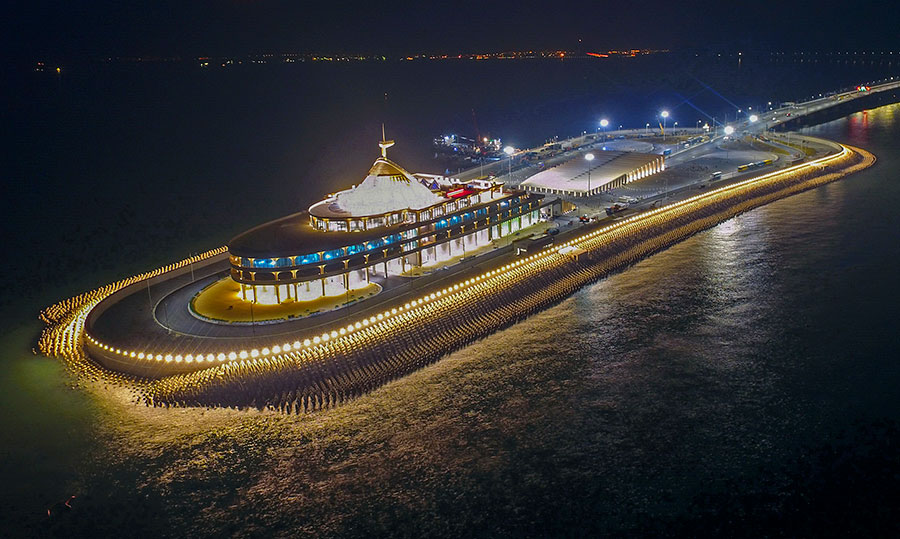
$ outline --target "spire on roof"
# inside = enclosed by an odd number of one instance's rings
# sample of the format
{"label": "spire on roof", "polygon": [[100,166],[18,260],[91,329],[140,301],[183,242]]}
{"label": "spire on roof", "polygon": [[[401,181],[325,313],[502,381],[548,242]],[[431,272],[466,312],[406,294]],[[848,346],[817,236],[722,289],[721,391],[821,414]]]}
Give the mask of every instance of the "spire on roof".
{"label": "spire on roof", "polygon": [[378,143],[381,149],[382,157],[387,158],[386,153],[387,149],[396,143],[392,140],[386,140],[385,133],[384,124],[382,124],[382,140]]}

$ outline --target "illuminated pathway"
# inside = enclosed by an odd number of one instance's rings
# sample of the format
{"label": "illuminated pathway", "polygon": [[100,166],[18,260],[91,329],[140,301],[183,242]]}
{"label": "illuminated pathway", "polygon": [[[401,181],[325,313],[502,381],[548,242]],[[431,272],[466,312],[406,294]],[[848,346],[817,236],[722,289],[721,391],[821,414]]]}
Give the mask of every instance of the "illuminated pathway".
{"label": "illuminated pathway", "polygon": [[[588,283],[746,210],[824,184],[870,166],[876,158],[864,150],[831,144],[839,149],[832,154],[803,164],[732,184],[605,226],[585,229],[576,237],[538,253],[479,273],[472,273],[413,298],[406,295],[377,314],[360,319],[348,319],[314,336],[295,340],[281,339],[264,346],[247,348],[225,341],[218,350],[196,355],[178,355],[166,350],[121,350],[99,341],[83,331],[87,315],[102,299],[125,286],[187,266],[187,261],[116,283],[50,307],[41,314],[48,326],[39,341],[43,353],[64,357],[74,369],[95,374],[100,371],[86,355],[109,357],[163,377],[157,380],[132,382],[132,386],[146,402],[156,404],[211,405],[271,407],[289,411],[315,409],[351,398],[431,362],[454,350],[565,298]],[[221,248],[195,258],[195,262],[218,256]],[[108,374],[109,378],[124,378],[120,375]]]}

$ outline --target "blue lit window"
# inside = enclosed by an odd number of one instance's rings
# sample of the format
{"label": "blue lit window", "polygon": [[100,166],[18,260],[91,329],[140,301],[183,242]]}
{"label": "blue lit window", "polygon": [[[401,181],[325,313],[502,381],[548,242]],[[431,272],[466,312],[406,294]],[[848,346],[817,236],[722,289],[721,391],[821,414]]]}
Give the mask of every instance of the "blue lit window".
{"label": "blue lit window", "polygon": [[352,255],[357,254],[365,250],[365,246],[362,244],[358,244],[356,245],[352,245],[347,247],[347,253],[348,255]]}
{"label": "blue lit window", "polygon": [[454,215],[450,217],[449,222],[452,225],[454,225],[460,222],[461,219],[459,215]]}
{"label": "blue lit window", "polygon": [[365,246],[366,249],[369,250],[375,249],[382,246],[384,242],[380,239],[375,239],[366,243]]}
{"label": "blue lit window", "polygon": [[308,264],[317,262],[321,259],[318,253],[312,253],[298,257],[297,258],[297,262],[300,264]]}
{"label": "blue lit window", "polygon": [[400,240],[401,238],[400,234],[393,234],[383,238],[383,241],[385,245],[391,244],[396,242]]}
{"label": "blue lit window", "polygon": [[342,257],[344,254],[343,249],[338,249],[324,252],[323,257],[324,260],[329,260]]}
{"label": "blue lit window", "polygon": [[275,261],[275,267],[289,267],[293,265],[291,258],[280,258]]}
{"label": "blue lit window", "polygon": [[500,203],[500,206],[505,207],[509,205],[509,202],[505,200]]}
{"label": "blue lit window", "polygon": [[463,221],[464,220],[468,220],[472,218],[472,214],[470,212],[466,212],[462,214]]}
{"label": "blue lit window", "polygon": [[261,268],[275,268],[275,261],[272,259],[266,258],[254,259],[254,267]]}
{"label": "blue lit window", "polygon": [[434,224],[434,228],[437,230],[445,228],[448,224],[446,219],[441,219]]}
{"label": "blue lit window", "polygon": [[486,216],[488,211],[487,208],[482,208],[478,210],[477,209],[476,215],[481,216]]}

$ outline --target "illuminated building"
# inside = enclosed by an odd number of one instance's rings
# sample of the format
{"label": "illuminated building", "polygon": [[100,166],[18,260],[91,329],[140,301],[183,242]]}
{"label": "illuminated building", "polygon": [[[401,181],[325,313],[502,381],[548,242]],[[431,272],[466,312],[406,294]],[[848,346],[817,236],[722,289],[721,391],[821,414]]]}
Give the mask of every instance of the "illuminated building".
{"label": "illuminated building", "polygon": [[597,158],[586,163],[584,159],[574,158],[532,176],[522,183],[522,187],[532,192],[581,197],[599,194],[665,170],[665,159],[663,155],[629,152],[596,150],[589,154]]}
{"label": "illuminated building", "polygon": [[241,285],[241,299],[255,303],[282,303],[288,301],[308,301],[324,296],[334,296],[367,286],[374,279],[406,274],[416,268],[429,267],[471,251],[539,222],[544,195],[504,189],[502,182],[479,180],[464,183],[442,176],[409,173],[385,155],[394,141],[381,140],[381,153],[362,182],[314,204],[306,211],[287,216],[251,229],[232,239],[228,246],[232,279]]}

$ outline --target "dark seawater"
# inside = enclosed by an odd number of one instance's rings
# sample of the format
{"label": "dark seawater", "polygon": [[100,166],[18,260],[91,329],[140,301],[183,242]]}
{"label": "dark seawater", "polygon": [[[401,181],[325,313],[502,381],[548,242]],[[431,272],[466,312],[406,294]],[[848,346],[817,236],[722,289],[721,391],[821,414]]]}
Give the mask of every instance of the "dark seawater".
{"label": "dark seawater", "polygon": [[[30,355],[40,307],[89,287],[219,244],[250,224],[296,210],[327,190],[358,181],[375,154],[382,119],[398,143],[393,157],[415,170],[430,170],[430,136],[452,129],[467,133],[475,107],[480,128],[522,145],[587,129],[600,114],[630,126],[652,120],[653,110],[699,92],[694,75],[736,102],[793,99],[809,92],[887,76],[896,64],[755,64],[721,66],[712,61],[646,59],[634,64],[546,63],[303,66],[300,70],[277,69],[203,73],[169,68],[82,72],[63,79],[24,79],[3,114],[12,131],[4,173],[7,254],[22,265],[7,266],[25,284],[4,289],[0,403],[1,528],[9,536],[126,534],[172,536],[418,535],[639,534],[816,535],[870,525],[897,508],[900,402],[898,263],[900,259],[900,105],[881,107],[810,129],[808,133],[864,147],[879,156],[877,166],[835,183],[743,214],[579,292],[560,304],[345,406],[302,418],[226,410],[151,410],[129,404],[128,396],[101,383],[71,381],[57,361]],[[705,94],[692,98],[701,109],[720,106]],[[74,494],[73,509],[45,511]]]}

